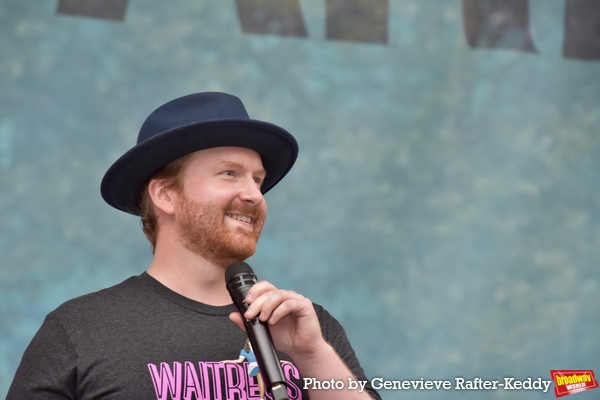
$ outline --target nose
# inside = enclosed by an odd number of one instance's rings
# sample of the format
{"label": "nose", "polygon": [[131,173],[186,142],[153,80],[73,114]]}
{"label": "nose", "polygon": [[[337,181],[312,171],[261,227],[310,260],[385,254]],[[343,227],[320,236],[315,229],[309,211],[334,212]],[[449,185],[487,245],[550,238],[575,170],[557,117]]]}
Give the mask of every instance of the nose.
{"label": "nose", "polygon": [[244,179],[241,190],[239,196],[241,200],[245,203],[252,205],[258,205],[265,200],[259,186],[254,180],[254,178],[250,178],[248,179]]}

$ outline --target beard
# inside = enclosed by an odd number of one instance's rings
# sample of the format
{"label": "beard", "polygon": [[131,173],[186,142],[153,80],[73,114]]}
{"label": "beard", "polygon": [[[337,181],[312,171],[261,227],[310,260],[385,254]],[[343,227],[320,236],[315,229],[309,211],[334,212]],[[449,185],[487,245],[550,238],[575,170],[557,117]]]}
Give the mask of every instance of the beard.
{"label": "beard", "polygon": [[[256,245],[266,218],[263,211],[258,207],[239,202],[232,201],[228,204],[221,206],[213,202],[197,202],[190,199],[182,191],[180,199],[180,209],[175,218],[176,228],[183,245],[189,250],[218,265],[226,267],[235,262],[243,261],[255,253]],[[235,212],[252,216],[252,230],[241,227],[233,227],[228,225],[225,220],[225,214]]]}

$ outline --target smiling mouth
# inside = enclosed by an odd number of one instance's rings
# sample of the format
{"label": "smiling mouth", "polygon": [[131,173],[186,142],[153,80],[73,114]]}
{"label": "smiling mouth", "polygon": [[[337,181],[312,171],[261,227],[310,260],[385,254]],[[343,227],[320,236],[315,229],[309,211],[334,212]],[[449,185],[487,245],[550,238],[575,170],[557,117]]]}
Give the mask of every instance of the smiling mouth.
{"label": "smiling mouth", "polygon": [[235,220],[243,222],[250,224],[252,223],[252,218],[244,215],[236,214],[229,214],[229,213],[225,215]]}

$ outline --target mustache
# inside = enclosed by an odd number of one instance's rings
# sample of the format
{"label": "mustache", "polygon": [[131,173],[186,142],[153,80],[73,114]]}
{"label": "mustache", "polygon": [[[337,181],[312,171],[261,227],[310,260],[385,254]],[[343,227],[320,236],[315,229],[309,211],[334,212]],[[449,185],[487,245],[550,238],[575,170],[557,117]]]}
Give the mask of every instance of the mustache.
{"label": "mustache", "polygon": [[230,213],[234,212],[249,215],[257,219],[263,216],[258,206],[255,206],[244,203],[237,203],[235,204],[231,203],[225,207],[225,213]]}

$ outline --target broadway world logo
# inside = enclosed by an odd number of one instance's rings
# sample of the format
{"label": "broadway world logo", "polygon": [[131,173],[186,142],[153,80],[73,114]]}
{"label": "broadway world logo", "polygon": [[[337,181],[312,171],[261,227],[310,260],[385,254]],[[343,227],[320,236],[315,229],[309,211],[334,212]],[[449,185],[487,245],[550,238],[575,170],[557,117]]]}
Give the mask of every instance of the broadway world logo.
{"label": "broadway world logo", "polygon": [[550,370],[551,376],[555,384],[555,394],[557,398],[588,390],[599,387],[598,383],[595,378],[593,370]]}

